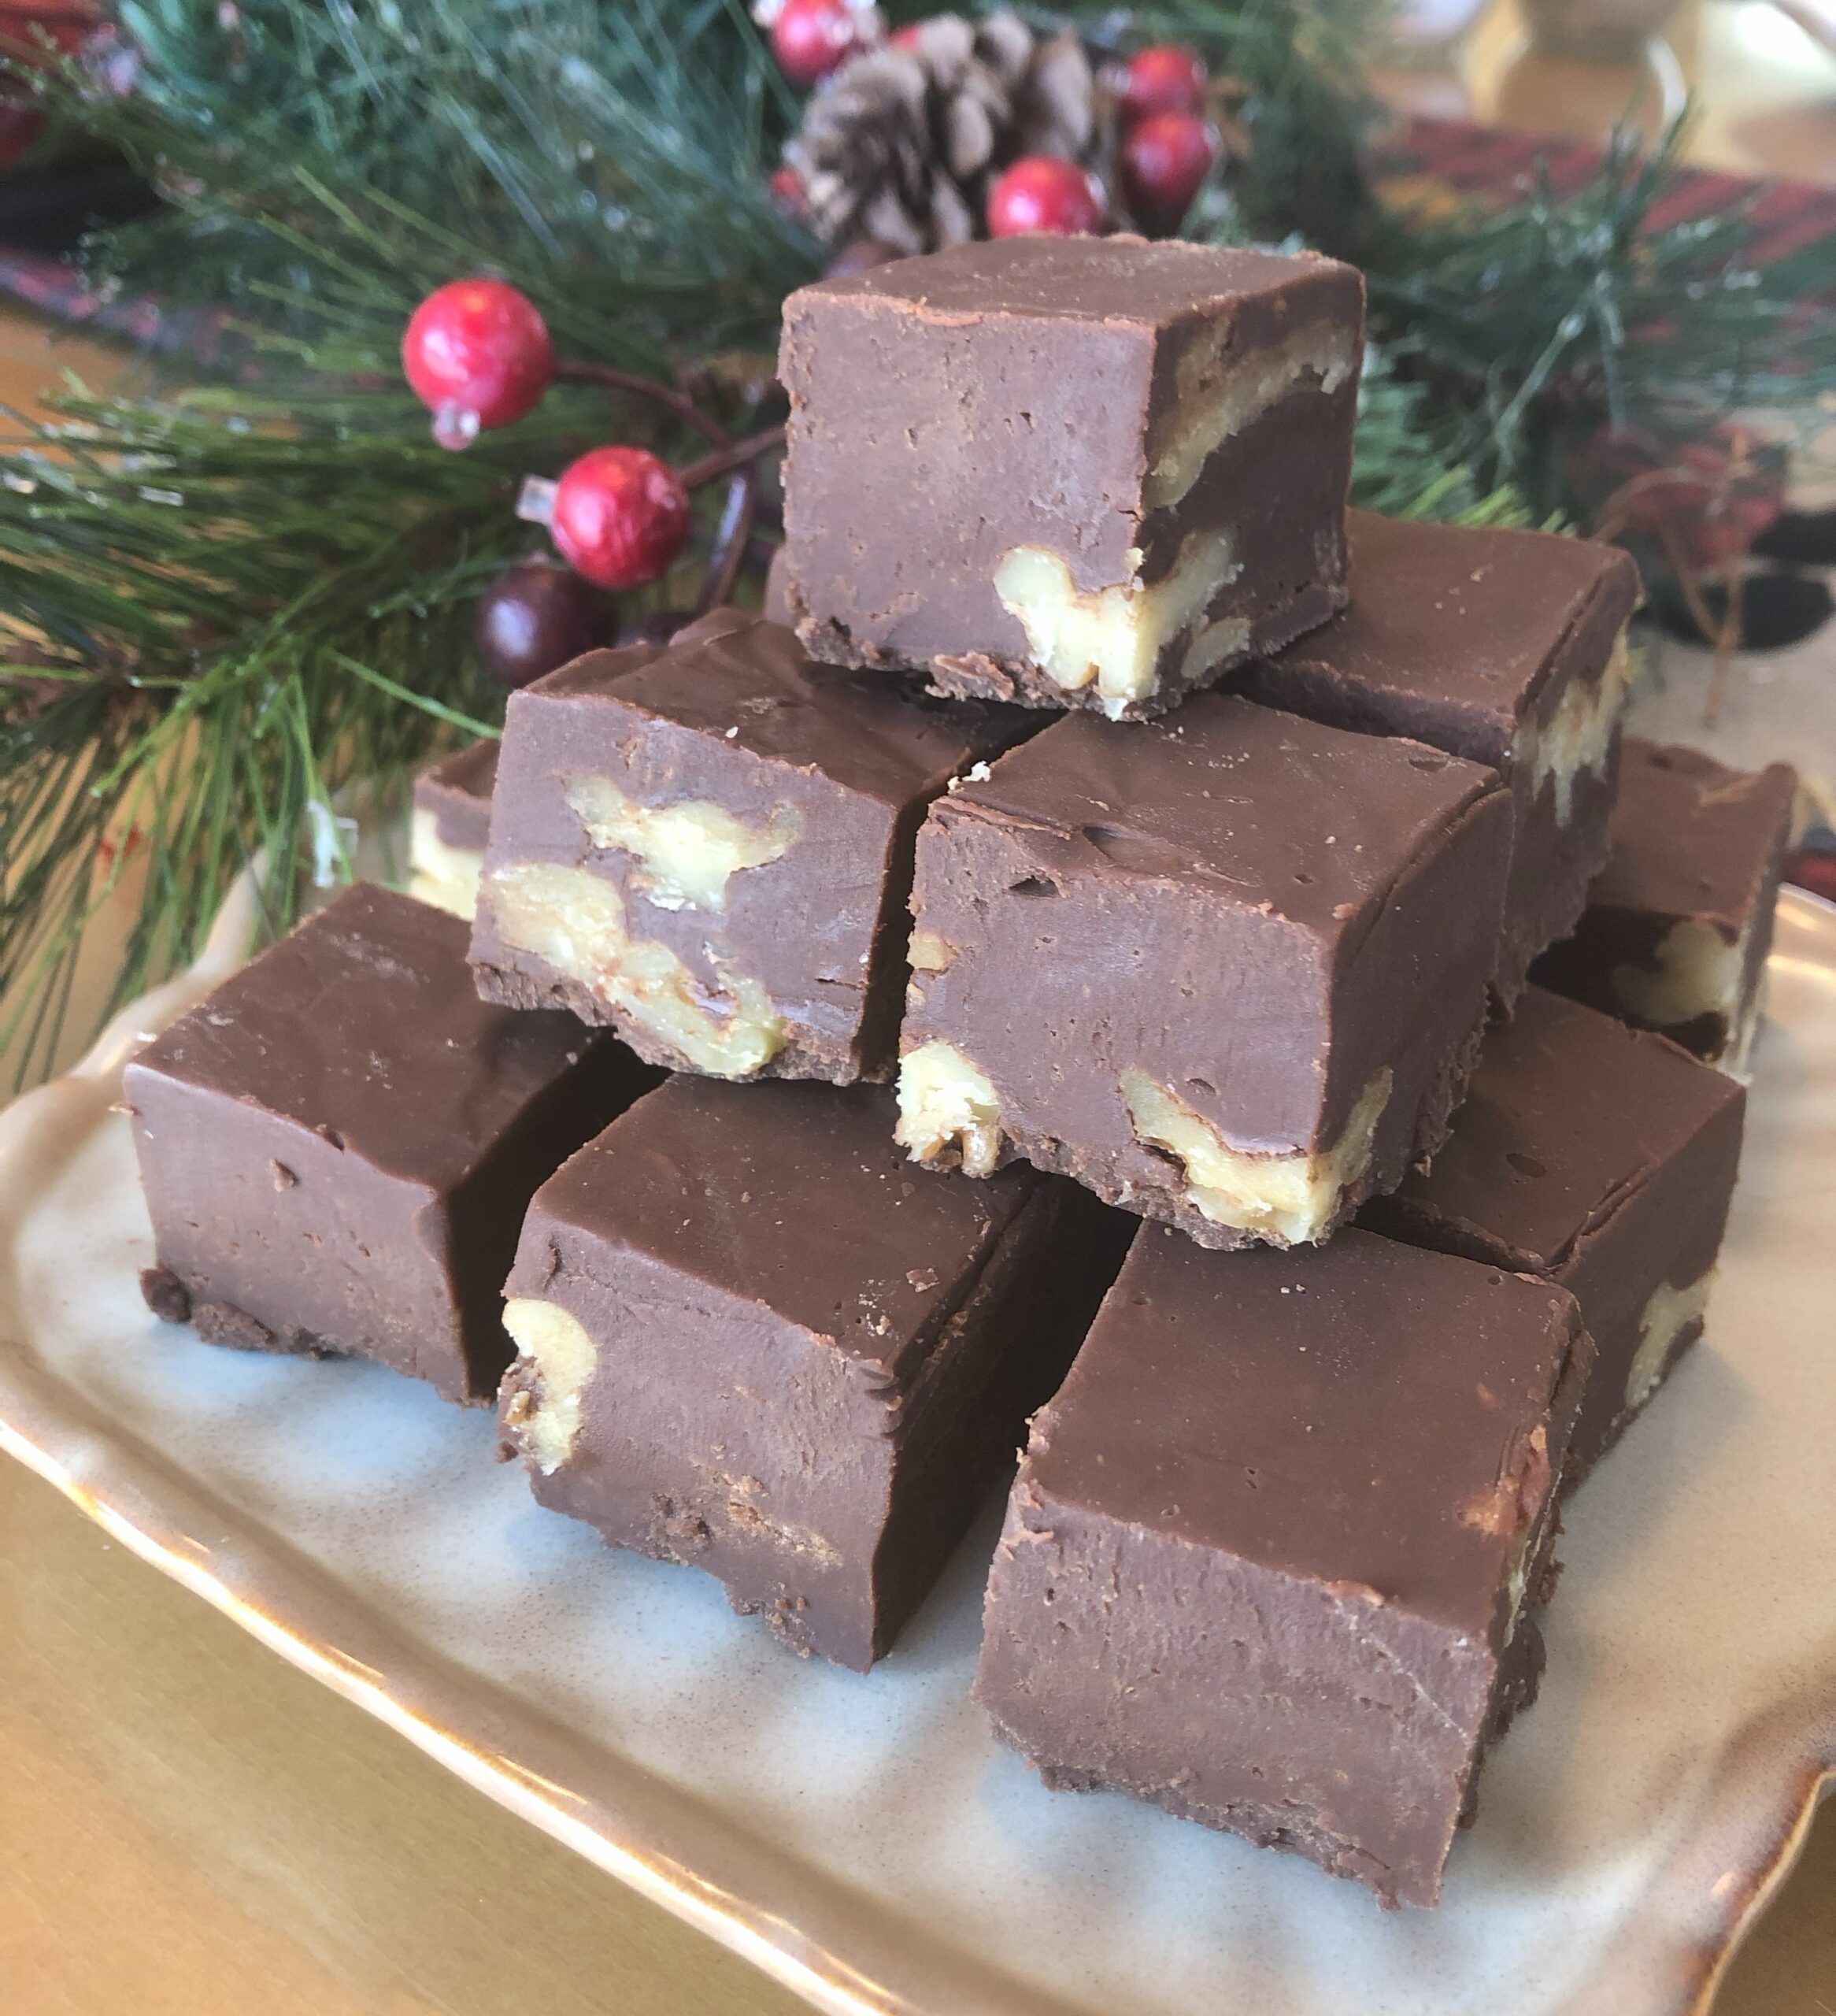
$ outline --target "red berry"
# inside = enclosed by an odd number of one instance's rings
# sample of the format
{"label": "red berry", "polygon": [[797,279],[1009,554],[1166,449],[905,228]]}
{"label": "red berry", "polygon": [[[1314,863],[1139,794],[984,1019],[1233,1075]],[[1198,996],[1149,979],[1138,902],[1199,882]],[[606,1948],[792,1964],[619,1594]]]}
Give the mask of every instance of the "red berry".
{"label": "red berry", "polygon": [[615,591],[635,588],[655,580],[672,566],[687,541],[690,516],[689,497],[677,475],[650,451],[616,445],[593,450],[572,464],[559,478],[552,502],[549,525],[557,547],[579,574],[598,586]]}
{"label": "red berry", "polygon": [[1164,113],[1180,112],[1197,116],[1205,108],[1206,69],[1197,52],[1178,45],[1160,44],[1142,49],[1128,61],[1120,98],[1120,111],[1126,123]]}
{"label": "red berry", "polygon": [[891,47],[907,52],[915,51],[920,47],[922,39],[921,24],[912,23],[903,25],[894,30],[889,39]]}
{"label": "red berry", "polygon": [[1102,205],[1092,177],[1073,163],[1055,157],[1033,155],[1015,162],[995,182],[988,197],[987,221],[990,237],[1001,238],[1034,234],[1074,235],[1095,233],[1102,221]]}
{"label": "red berry", "polygon": [[839,66],[861,44],[861,15],[847,0],[784,0],[772,24],[771,38],[775,55],[788,81],[798,88],[809,89]]}
{"label": "red berry", "polygon": [[774,206],[783,216],[794,220],[803,218],[806,210],[806,191],[801,176],[794,168],[785,163],[773,171],[768,180],[768,191]]}
{"label": "red berry", "polygon": [[548,332],[535,307],[516,288],[490,280],[470,279],[450,283],[428,297],[416,310],[403,336],[402,359],[405,372],[414,391],[435,414],[435,438],[447,447],[464,447],[480,428],[503,426],[522,417],[539,402],[552,380],[553,362]]}
{"label": "red berry", "polygon": [[1121,148],[1119,165],[1124,195],[1138,220],[1150,228],[1171,231],[1181,222],[1212,165],[1217,149],[1215,135],[1205,121],[1186,113],[1160,113],[1143,120],[1130,132]]}

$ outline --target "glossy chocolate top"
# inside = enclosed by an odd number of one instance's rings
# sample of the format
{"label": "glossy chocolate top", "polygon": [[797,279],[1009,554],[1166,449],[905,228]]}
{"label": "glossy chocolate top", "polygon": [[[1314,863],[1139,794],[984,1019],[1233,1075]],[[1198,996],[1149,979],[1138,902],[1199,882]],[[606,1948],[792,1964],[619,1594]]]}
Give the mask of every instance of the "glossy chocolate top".
{"label": "glossy chocolate top", "polygon": [[1211,316],[1241,299],[1319,280],[1342,281],[1350,269],[1316,254],[1284,255],[1244,248],[1225,248],[1117,235],[1101,238],[1036,235],[962,243],[929,255],[889,262],[861,273],[820,281],[800,295],[867,298],[935,321],[992,313],[1053,321],[1103,321],[1158,328],[1195,313]]}
{"label": "glossy chocolate top", "polygon": [[1637,569],[1623,551],[1596,542],[1511,529],[1464,528],[1349,512],[1350,606],[1242,680],[1242,689],[1274,704],[1290,704],[1369,731],[1410,733],[1479,761],[1501,761],[1514,733],[1553,674],[1570,666],[1583,677],[1597,675],[1639,594]]}
{"label": "glossy chocolate top", "polygon": [[531,686],[511,702],[513,712],[544,698],[609,698],[688,729],[729,742],[761,758],[822,773],[835,782],[897,806],[930,791],[959,765],[1001,748],[1037,724],[1024,710],[983,702],[938,700],[926,697],[913,681],[819,665],[806,657],[792,631],[745,612],[725,609],[683,631],[661,650],[591,652]]}
{"label": "glossy chocolate top", "polygon": [[1731,939],[1745,922],[1790,832],[1797,787],[1795,772],[1778,763],[1756,773],[1733,770],[1694,750],[1629,738],[1623,747],[1619,796],[1611,825],[1612,858],[1590,893],[1593,904],[1678,917],[1699,917],[1722,924]]}
{"label": "glossy chocolate top", "polygon": [[1212,882],[1235,902],[1331,935],[1386,890],[1471,802],[1500,788],[1490,771],[1411,742],[1350,733],[1229,696],[1201,693],[1163,721],[1122,728],[1082,714],[1068,715],[993,765],[986,779],[964,782],[950,793],[953,806],[1045,831],[1070,852],[1131,876]]}
{"label": "glossy chocolate top", "polygon": [[1435,1243],[1527,1271],[1553,1270],[1717,1114],[1745,1100],[1742,1088],[1661,1036],[1636,1031],[1604,1014],[1531,986],[1520,999],[1513,1021],[1493,1027],[1450,1136],[1427,1173],[1411,1173],[1393,1197],[1367,1206],[1364,1219],[1380,1230],[1428,1229]]}
{"label": "glossy chocolate top", "polygon": [[1171,1229],[1147,1226],[1138,1237],[1064,1388],[1035,1420],[1027,1469],[1046,1497],[1238,1556],[1270,1570],[1340,1586],[1349,1603],[1375,1596],[1478,1636],[1490,1628],[1516,1532],[1536,1510],[1550,1480],[1547,1426],[1553,1395],[1580,1332],[1574,1300],[1555,1285],[1349,1230],[1322,1248],[1209,1252]]}
{"label": "glossy chocolate top", "polygon": [[539,1202],[552,1218],[650,1256],[726,1294],[752,1300],[861,1360],[902,1372],[902,1356],[929,1341],[927,1324],[954,1306],[1041,1178],[1023,1166],[975,1183],[922,1169],[906,1161],[893,1141],[895,1103],[889,1089],[773,1080],[742,1085],[683,1075],[640,1100],[545,1184]]}
{"label": "glossy chocolate top", "polygon": [[139,1065],[286,1117],[384,1172],[445,1192],[465,1177],[538,1094],[591,1047],[611,1040],[561,1012],[520,1013],[479,1000],[466,963],[470,925],[448,913],[371,884],[357,884],[261,954],[139,1053]]}
{"label": "glossy chocolate top", "polygon": [[449,847],[483,852],[488,835],[491,796],[494,784],[500,743],[494,739],[484,739],[442,759],[417,776],[413,792],[415,808],[433,814],[438,837]]}

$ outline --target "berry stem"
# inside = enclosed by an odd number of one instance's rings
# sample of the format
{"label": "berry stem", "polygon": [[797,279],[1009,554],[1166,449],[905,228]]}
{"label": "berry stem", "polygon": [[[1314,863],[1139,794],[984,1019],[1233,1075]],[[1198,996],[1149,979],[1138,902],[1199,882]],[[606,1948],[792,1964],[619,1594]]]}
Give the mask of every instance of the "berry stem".
{"label": "berry stem", "polygon": [[781,424],[736,441],[731,441],[681,469],[678,472],[686,488],[692,490],[731,472],[749,465],[783,446],[786,430]]}
{"label": "berry stem", "polygon": [[728,601],[746,555],[756,503],[756,483],[750,466],[733,476],[711,550],[702,588],[695,604],[697,617]]}
{"label": "berry stem", "polygon": [[724,428],[698,408],[686,395],[638,374],[609,365],[582,361],[557,361],[553,375],[557,382],[590,384],[620,391],[661,406],[708,438],[716,447],[726,445],[731,439]]}

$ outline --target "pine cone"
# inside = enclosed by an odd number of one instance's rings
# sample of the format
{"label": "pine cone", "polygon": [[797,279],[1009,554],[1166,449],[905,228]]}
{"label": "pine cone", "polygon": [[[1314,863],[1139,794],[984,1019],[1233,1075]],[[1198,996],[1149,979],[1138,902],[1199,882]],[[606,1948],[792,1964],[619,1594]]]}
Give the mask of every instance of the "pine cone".
{"label": "pine cone", "polygon": [[1015,15],[999,13],[977,24],[948,14],[924,21],[907,46],[880,46],[850,59],[814,92],[785,157],[801,180],[809,220],[828,243],[871,237],[904,255],[934,250],[976,236],[990,178],[1020,156],[1050,153],[1096,169],[1103,181],[1111,154],[1109,121],[1100,114],[1095,79],[1080,43],[1069,32],[1042,39]]}

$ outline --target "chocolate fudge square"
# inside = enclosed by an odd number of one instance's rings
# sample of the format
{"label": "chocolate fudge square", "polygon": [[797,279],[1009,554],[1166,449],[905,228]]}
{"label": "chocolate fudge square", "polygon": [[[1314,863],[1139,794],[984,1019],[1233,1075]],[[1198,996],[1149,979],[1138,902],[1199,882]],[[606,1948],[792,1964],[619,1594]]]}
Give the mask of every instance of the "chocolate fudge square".
{"label": "chocolate fudge square", "polygon": [[1405,740],[1349,733],[1225,695],[1203,695],[1168,721],[1123,732],[1087,716],[1068,716],[936,803],[919,839],[898,1139],[916,1158],[984,1175],[1015,1155],[1074,1177],[1112,1204],[1176,1225],[1208,1247],[1316,1241],[1438,1144],[1475,1051],[1494,959],[1511,833],[1510,795],[1495,773]]}
{"label": "chocolate fudge square", "polygon": [[1501,771],[1512,785],[1516,828],[1495,985],[1501,1002],[1515,1000],[1535,954],[1573,928],[1606,858],[1622,717],[1633,680],[1625,627],[1638,597],[1638,574],[1629,556],[1607,544],[1531,532],[1402,521],[1357,511],[1348,513],[1351,604],[1341,615],[1273,659],[1246,669],[1234,684],[1253,697],[1345,728],[1410,737]]}
{"label": "chocolate fudge square", "polygon": [[1394,1236],[1553,1280],[1574,1294],[1597,1353],[1571,1453],[1576,1481],[1608,1450],[1703,1326],[1705,1310],[1738,1172],[1745,1103],[1742,1088],[1668,1042],[1534,987],[1525,991],[1515,1019],[1492,1030],[1448,1140],[1427,1172],[1411,1173],[1395,1195],[1368,1204],[1362,1222]]}
{"label": "chocolate fudge square", "polygon": [[805,287],[787,302],[779,371],[792,401],[785,472],[788,601],[813,654],[840,664],[924,669],[940,691],[1135,718],[1162,713],[1246,656],[1275,649],[1344,606],[1344,513],[1362,346],[1362,281],[1355,269],[1323,258],[1138,239],[1035,237],[968,244]]}
{"label": "chocolate fudge square", "polygon": [[863,1670],[887,1651],[1023,1434],[1025,1416],[1057,1385],[1120,1258],[1131,1223],[1065,1185],[1020,1169],[976,1186],[909,1169],[892,1148],[892,1095],[884,1088],[772,1083],[741,1088],[684,1076],[642,1100],[542,1188],[531,1206],[509,1284],[506,1320],[524,1353],[502,1388],[506,1453],[521,1453],[540,1502],[590,1523],[613,1544],[707,1569],[791,1647]]}
{"label": "chocolate fudge square", "polygon": [[1629,739],[1625,746],[1619,799],[1611,823],[1611,854],[1574,935],[1550,950],[1534,970],[1538,983],[1642,1028],[1660,1031],[1702,1058],[1734,1073],[1744,1071],[1758,1021],[1782,861],[1792,833],[1797,779],[1790,767],[1776,763],[1756,773],[1733,770],[1693,750]]}
{"label": "chocolate fudge square", "polygon": [[414,784],[410,832],[410,895],[469,921],[476,910],[478,883],[487,838],[498,747],[496,739],[483,739],[435,763],[417,776]]}
{"label": "chocolate fudge square", "polygon": [[498,1299],[528,1199],[562,1162],[657,1078],[614,1040],[564,1014],[524,1015],[479,1002],[469,982],[464,922],[407,896],[358,884],[256,959],[155,1040],[125,1069],[124,1087],[158,1259],[142,1281],[150,1306],[168,1320],[191,1320],[206,1340],[246,1349],[368,1357],[428,1381],[450,1400],[488,1399],[513,1354]]}
{"label": "chocolate fudge square", "polygon": [[728,610],[687,629],[667,649],[592,652],[510,699],[472,954],[486,997],[523,1007],[566,1006],[590,1022],[609,1024],[641,1054],[661,1065],[731,1078],[777,1076],[844,1081],[889,1076],[896,1046],[914,835],[930,801],[955,775],[1025,733],[1035,717],[980,702],[938,702],[892,681],[812,663],[788,629]]}
{"label": "chocolate fudge square", "polygon": [[1589,1347],[1571,1297],[1553,1285],[1349,1231],[1319,1252],[1217,1254],[1151,1226],[1142,1232],[1061,1392],[1034,1421],[989,1584],[976,1698],[1054,1789],[1112,1788],[1362,1881],[1387,1905],[1434,1903],[1456,1828],[1475,1810],[1475,1782],[1486,1747],[1535,1693],[1543,1662],[1536,1610],[1552,1586],[1557,1492]]}

